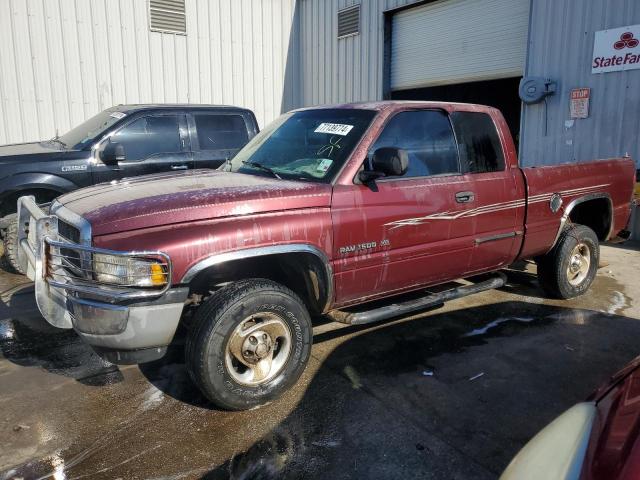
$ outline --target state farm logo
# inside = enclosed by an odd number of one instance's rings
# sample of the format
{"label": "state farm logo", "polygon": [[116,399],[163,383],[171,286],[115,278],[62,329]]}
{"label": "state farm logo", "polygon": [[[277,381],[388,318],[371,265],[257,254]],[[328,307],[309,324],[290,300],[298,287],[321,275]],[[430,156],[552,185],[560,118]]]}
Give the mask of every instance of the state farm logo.
{"label": "state farm logo", "polygon": [[636,25],[628,25],[617,28],[603,30],[595,32],[592,61],[591,69],[592,73],[602,73],[636,69],[640,69],[640,24]]}
{"label": "state farm logo", "polygon": [[634,38],[633,32],[625,32],[620,36],[620,40],[615,42],[613,46],[616,50],[621,50],[625,48],[635,48],[640,44],[639,40]]}

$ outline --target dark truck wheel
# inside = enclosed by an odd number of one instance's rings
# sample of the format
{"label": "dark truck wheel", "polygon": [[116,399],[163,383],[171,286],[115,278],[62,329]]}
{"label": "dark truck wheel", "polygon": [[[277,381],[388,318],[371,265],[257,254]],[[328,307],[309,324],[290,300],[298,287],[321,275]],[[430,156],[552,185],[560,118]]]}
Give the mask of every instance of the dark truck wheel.
{"label": "dark truck wheel", "polygon": [[4,253],[3,258],[3,268],[11,273],[15,273],[26,274],[19,265],[17,259],[17,251],[18,247],[17,242],[17,214],[12,214],[5,217],[2,222],[7,224],[3,234]]}
{"label": "dark truck wheel", "polygon": [[581,295],[586,292],[591,285],[596,275],[599,261],[599,244],[598,239],[594,231],[584,225],[573,225],[563,232],[555,247],[547,255],[537,260],[538,270],[538,279],[545,292],[556,298],[568,299]]}
{"label": "dark truck wheel", "polygon": [[298,296],[286,287],[267,279],[252,279],[235,282],[218,291],[197,310],[186,344],[186,362],[190,376],[208,399],[218,406],[230,410],[245,410],[265,404],[277,398],[297,381],[306,366],[310,353],[312,338],[312,329],[309,315],[303,303]]}
{"label": "dark truck wheel", "polygon": [[[13,273],[27,274],[19,265],[17,259],[17,251],[18,247],[17,240],[17,233],[18,229],[16,213],[11,213],[0,220],[2,231],[2,238],[4,250],[2,254],[1,265],[4,270]],[[45,205],[39,205],[45,214],[49,214],[49,204]],[[36,199],[40,198],[44,198],[43,202],[49,199],[44,193],[43,195],[36,196]],[[23,195],[28,195],[36,193],[27,191]],[[54,195],[51,192],[49,196]]]}

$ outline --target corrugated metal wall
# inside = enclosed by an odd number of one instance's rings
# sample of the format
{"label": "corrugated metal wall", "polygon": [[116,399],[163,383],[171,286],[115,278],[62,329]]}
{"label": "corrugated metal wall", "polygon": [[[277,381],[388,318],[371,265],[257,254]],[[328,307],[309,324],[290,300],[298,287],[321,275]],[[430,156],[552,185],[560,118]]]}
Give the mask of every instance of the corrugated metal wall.
{"label": "corrugated metal wall", "polygon": [[253,109],[261,125],[297,104],[299,95],[296,0],[186,0],[187,36],[150,32],[148,22],[148,2],[141,0],[0,0],[0,144],[50,138],[57,130],[62,133],[103,109],[119,103],[180,102],[230,104]]}
{"label": "corrugated metal wall", "polygon": [[[61,133],[108,106],[120,103],[153,102],[225,103],[253,108],[262,126],[282,112],[298,106],[378,99],[383,95],[384,11],[415,2],[411,0],[361,0],[360,35],[337,39],[337,11],[360,2],[356,0],[186,0],[187,36],[149,32],[146,0],[0,0],[0,144],[46,138]],[[558,94],[548,99],[546,117],[544,104],[525,107],[521,140],[522,164],[539,165],[620,155],[628,152],[640,162],[640,142],[636,118],[640,107],[640,70],[593,75],[589,69],[595,31],[640,22],[640,3],[636,0],[532,0],[532,14],[526,74],[548,76],[558,81]],[[592,87],[591,117],[566,128],[569,112],[569,90],[576,87]]]}
{"label": "corrugated metal wall", "polygon": [[[640,165],[640,70],[595,74],[590,73],[595,31],[640,23],[640,2],[636,0],[533,0],[526,75],[549,77],[559,83],[557,94],[548,98],[545,121],[545,103],[525,107],[522,122],[521,147],[521,163],[525,165],[542,165],[620,156],[628,152]],[[573,126],[569,126],[569,100],[570,90],[579,87],[591,87],[590,117],[586,119],[576,119]]]}
{"label": "corrugated metal wall", "polygon": [[[384,32],[384,11],[412,3],[412,0],[299,0],[300,22],[301,80],[303,85],[299,104],[306,105],[381,99],[382,95]],[[337,39],[337,12],[342,9],[361,2],[360,35]]]}

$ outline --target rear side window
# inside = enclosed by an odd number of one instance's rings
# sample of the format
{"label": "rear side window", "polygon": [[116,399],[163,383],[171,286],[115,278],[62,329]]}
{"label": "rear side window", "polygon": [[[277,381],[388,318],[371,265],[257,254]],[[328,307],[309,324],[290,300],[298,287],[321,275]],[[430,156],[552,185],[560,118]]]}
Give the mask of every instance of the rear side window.
{"label": "rear side window", "polygon": [[244,118],[240,115],[218,114],[194,114],[199,146],[201,150],[236,149],[242,148],[248,141],[248,136],[247,127]]}
{"label": "rear side window", "polygon": [[495,125],[489,115],[476,112],[453,112],[451,116],[458,144],[462,168],[465,173],[480,173],[500,171],[505,170],[505,162],[502,149]]}
{"label": "rear side window", "polygon": [[174,153],[182,151],[179,129],[179,120],[177,115],[167,115],[165,116],[153,116],[143,117],[136,120],[123,128],[113,135],[113,141],[122,144],[124,147],[127,160],[142,160],[161,153]]}
{"label": "rear side window", "polygon": [[382,147],[395,147],[405,149],[408,153],[409,159],[408,172],[401,178],[412,177],[420,177],[447,174],[458,173],[459,169],[457,150],[451,126],[446,113],[435,110],[426,110],[424,111],[412,111],[402,112],[394,116],[385,127],[372,148],[371,153]]}

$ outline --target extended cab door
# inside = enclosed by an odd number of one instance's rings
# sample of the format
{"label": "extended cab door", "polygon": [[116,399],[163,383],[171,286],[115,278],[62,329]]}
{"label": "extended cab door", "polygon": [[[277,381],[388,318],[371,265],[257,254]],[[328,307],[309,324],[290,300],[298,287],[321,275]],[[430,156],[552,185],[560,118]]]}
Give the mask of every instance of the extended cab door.
{"label": "extended cab door", "polygon": [[106,165],[98,159],[94,165],[93,174],[95,183],[109,181],[122,178],[154,173],[185,170],[193,167],[193,163],[189,149],[186,116],[181,113],[154,113],[141,116],[133,119],[115,132],[98,147],[98,151],[109,141],[123,145],[125,158],[114,165]]}
{"label": "extended cab door", "polygon": [[237,111],[199,111],[195,110],[189,116],[189,128],[195,168],[216,168],[232,157],[257,133],[255,124],[249,116]]}
{"label": "extended cab door", "polygon": [[[409,166],[406,175],[377,180],[375,185],[368,186],[360,184],[335,186],[332,207],[334,231],[334,264],[337,303],[342,305],[360,301],[365,298],[402,291],[463,276],[469,271],[474,237],[474,218],[465,214],[475,206],[473,202],[461,201],[459,193],[471,191],[474,187],[472,179],[461,172],[454,133],[447,112],[440,110],[411,110],[400,112],[391,117],[368,153],[369,157],[378,148],[388,146],[402,148],[409,153]],[[366,160],[362,168],[369,168]]]}
{"label": "extended cab door", "polygon": [[473,233],[473,247],[470,266],[470,273],[493,269],[507,265],[516,257],[522,240],[525,204],[524,182],[516,163],[515,156],[507,161],[505,157],[506,145],[502,143],[493,119],[488,113],[473,111],[455,111],[450,114],[457,141],[464,178],[470,186],[465,194],[467,205],[471,207],[464,215],[472,219]]}

